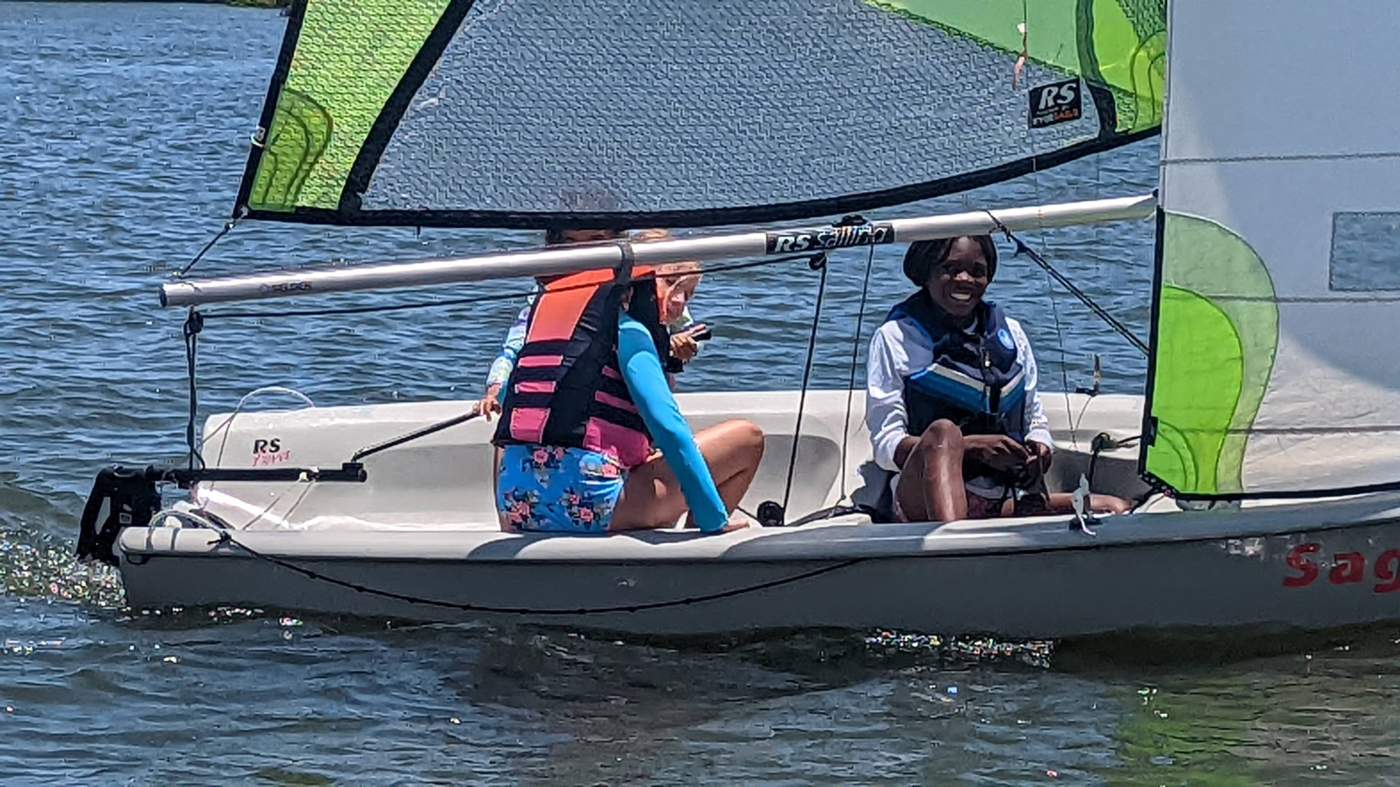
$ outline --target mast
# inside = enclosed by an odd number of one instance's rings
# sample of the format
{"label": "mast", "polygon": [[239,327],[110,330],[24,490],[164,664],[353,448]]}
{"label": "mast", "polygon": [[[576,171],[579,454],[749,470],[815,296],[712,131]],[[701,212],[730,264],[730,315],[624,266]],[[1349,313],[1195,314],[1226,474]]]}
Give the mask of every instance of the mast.
{"label": "mast", "polygon": [[786,255],[989,233],[998,229],[992,217],[1013,231],[1145,219],[1154,215],[1157,199],[1152,195],[908,218],[852,224],[750,232],[636,243],[623,240],[615,243],[394,263],[372,264],[347,268],[295,271],[259,275],[169,282],[161,286],[161,306],[176,307],[359,291],[429,286],[518,277],[557,275],[592,269],[616,268],[628,261],[640,265]]}

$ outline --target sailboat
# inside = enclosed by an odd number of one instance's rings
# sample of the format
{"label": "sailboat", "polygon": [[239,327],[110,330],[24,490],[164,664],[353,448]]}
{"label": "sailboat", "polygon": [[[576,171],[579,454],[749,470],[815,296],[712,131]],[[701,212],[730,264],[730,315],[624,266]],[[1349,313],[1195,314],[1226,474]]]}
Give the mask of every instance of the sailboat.
{"label": "sailboat", "polygon": [[[1136,0],[726,0],[710,3],[299,0],[294,6],[235,208],[235,219],[362,225],[481,227],[762,225],[755,231],[209,279],[179,278],[162,286],[162,304],[185,309],[192,383],[188,467],[104,470],[85,514],[79,551],[117,563],[132,606],[239,605],[415,619],[508,621],[667,636],[797,628],[894,628],[1040,639],[1135,631],[1319,629],[1400,619],[1400,348],[1387,338],[1400,323],[1400,138],[1394,106],[1376,84],[1393,70],[1400,9],[1380,1],[1342,4]],[[681,529],[594,538],[501,533],[492,502],[491,429],[459,400],[211,414],[195,438],[193,343],[225,304],[685,261],[781,258],[970,233],[1029,231],[1081,223],[1150,220],[1158,227],[1145,396],[1062,392],[1070,407],[1047,407],[1057,444],[1052,488],[1113,493],[1141,502],[1131,514],[903,523],[880,521],[884,477],[872,466],[860,391],[703,392],[678,397],[695,427],[743,416],[764,429],[769,450],[744,503],[765,525],[705,538]],[[1002,181],[1160,133],[1159,194],[883,221],[853,214]],[[165,508],[158,486],[187,487],[189,497]],[[793,228],[792,221],[844,214],[839,224]],[[1070,433],[1100,435],[1078,449]]]}

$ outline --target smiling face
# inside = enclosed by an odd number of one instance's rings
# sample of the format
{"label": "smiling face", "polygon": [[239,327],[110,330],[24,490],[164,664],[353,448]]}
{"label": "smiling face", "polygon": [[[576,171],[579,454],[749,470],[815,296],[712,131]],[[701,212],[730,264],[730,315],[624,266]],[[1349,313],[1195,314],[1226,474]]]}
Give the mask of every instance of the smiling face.
{"label": "smiling face", "polygon": [[970,316],[981,301],[990,280],[990,266],[979,244],[970,237],[961,237],[954,241],[945,260],[931,268],[925,287],[934,303],[951,316],[960,318]]}

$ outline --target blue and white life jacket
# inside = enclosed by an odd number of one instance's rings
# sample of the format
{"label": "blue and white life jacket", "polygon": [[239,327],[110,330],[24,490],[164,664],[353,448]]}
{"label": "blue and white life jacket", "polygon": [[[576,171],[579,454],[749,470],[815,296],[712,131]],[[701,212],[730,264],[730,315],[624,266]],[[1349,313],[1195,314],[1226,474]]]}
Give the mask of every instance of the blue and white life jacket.
{"label": "blue and white life jacket", "polygon": [[918,436],[937,420],[946,419],[958,425],[965,434],[1003,434],[1023,442],[1028,428],[1025,418],[1025,370],[1019,359],[1016,342],[1002,310],[990,301],[979,303],[972,325],[966,329],[952,325],[923,289],[891,309],[886,321],[904,319],[915,324],[927,336],[934,351],[931,365],[904,377],[904,398],[910,434]]}

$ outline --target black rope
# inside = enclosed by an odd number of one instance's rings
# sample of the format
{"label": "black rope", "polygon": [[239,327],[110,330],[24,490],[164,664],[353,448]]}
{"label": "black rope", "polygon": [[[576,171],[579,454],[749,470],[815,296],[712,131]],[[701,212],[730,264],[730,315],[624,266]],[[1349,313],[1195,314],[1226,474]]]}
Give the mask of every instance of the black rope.
{"label": "black rope", "polygon": [[849,434],[849,427],[859,355],[864,313],[866,308],[871,274],[876,246],[870,245],[855,329],[852,340],[852,348],[842,435],[840,472],[840,499],[844,500],[847,496],[846,474]]}
{"label": "black rope", "polygon": [[1093,489],[1095,475],[1100,454],[1104,451],[1131,447],[1137,444],[1141,438],[1140,434],[1118,440],[1109,433],[1100,431],[1091,442],[1091,453],[1086,478],[1089,485]]}
{"label": "black rope", "polygon": [[[270,310],[226,311],[209,312],[204,315],[206,319],[265,319],[299,317],[313,317],[400,311],[463,305],[497,301],[518,300],[536,294],[533,290],[464,297],[460,298],[381,305],[274,311]],[[809,263],[821,255],[803,254],[702,268],[699,272],[707,274],[724,273],[806,259]],[[557,288],[559,292],[596,287],[596,282]],[[657,278],[655,272],[634,278],[634,282]]]}
{"label": "black rope", "polygon": [[682,606],[734,597],[794,583],[846,568],[864,562],[870,558],[855,558],[781,578],[707,594],[663,601],[600,607],[581,607],[569,609],[537,609],[522,607],[507,607],[446,601],[380,589],[331,577],[273,556],[264,554],[235,539],[229,531],[223,530],[212,544],[230,544],[253,557],[292,571],[312,579],[359,592],[409,603],[468,612],[546,616],[581,615],[634,612]]}
{"label": "black rope", "polygon": [[1062,286],[1083,303],[1093,312],[1146,356],[1150,356],[1150,348],[1125,325],[1101,307],[1088,295],[1055,269],[1042,257],[1013,234],[1006,225],[997,218],[991,211],[985,211],[997,229],[1016,246],[1016,255],[1023,255],[1029,258],[1044,270]]}
{"label": "black rope", "polygon": [[827,280],[828,269],[826,256],[822,254],[815,257],[809,262],[809,266],[820,272],[818,291],[816,297],[807,353],[802,381],[793,440],[780,515],[785,519],[789,503],[799,445],[806,398],[814,363],[816,342]]}
{"label": "black rope", "polygon": [[241,209],[239,214],[226,222],[221,230],[213,236],[191,261],[175,274],[176,279],[185,276],[204,256],[214,245],[232,230],[247,213],[246,206]]}
{"label": "black rope", "polygon": [[203,327],[203,316],[191,307],[184,325],[183,332],[187,365],[188,391],[188,414],[186,428],[186,438],[188,453],[188,467],[194,471],[197,459],[199,467],[205,467],[205,460],[196,447],[195,438],[195,425],[197,413],[197,390],[196,376],[198,336]]}

